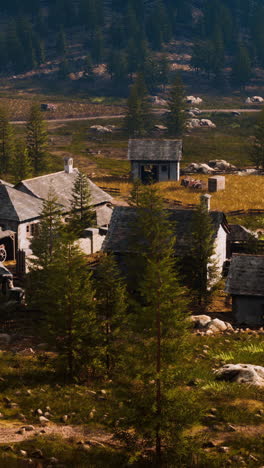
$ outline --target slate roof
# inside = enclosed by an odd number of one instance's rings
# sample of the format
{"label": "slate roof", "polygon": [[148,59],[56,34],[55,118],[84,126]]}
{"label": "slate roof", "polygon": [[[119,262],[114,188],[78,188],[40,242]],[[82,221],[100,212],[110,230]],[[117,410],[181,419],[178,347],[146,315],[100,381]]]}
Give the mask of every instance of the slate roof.
{"label": "slate roof", "polygon": [[260,296],[264,296],[264,255],[240,255],[236,254],[238,255],[233,255],[230,267],[226,285],[226,292],[233,295]]}
{"label": "slate roof", "polygon": [[[136,221],[136,208],[128,207],[115,207],[113,213],[107,235],[103,244],[103,250],[116,253],[129,253],[129,243],[131,228]],[[169,209],[169,219],[175,225],[176,245],[176,255],[183,256],[188,250],[188,238],[191,229],[192,219],[194,214],[194,210],[181,210]],[[227,222],[224,213],[220,212],[210,212],[216,236],[221,224],[225,230],[228,231]]]}
{"label": "slate roof", "polygon": [[14,188],[6,185],[0,184],[0,220],[5,220],[12,221],[21,222],[37,218],[42,210],[42,201],[25,193],[21,192]]}
{"label": "slate roof", "polygon": [[[73,169],[73,173],[69,173],[62,171],[37,177],[30,179],[24,180],[17,184],[16,187],[19,191],[27,193],[41,199],[47,200],[51,186],[54,191],[60,204],[67,210],[69,210],[71,205],[71,195],[75,179],[78,173],[78,169]],[[100,205],[106,202],[111,202],[112,197],[97,186],[89,179],[88,179],[91,195],[91,202],[92,206]]]}
{"label": "slate roof", "polygon": [[257,236],[254,232],[253,232],[241,225],[229,224],[230,232],[229,236],[228,237],[231,242],[240,241],[246,241],[251,240],[258,237]]}
{"label": "slate roof", "polygon": [[128,147],[128,159],[133,161],[180,161],[182,158],[182,140],[150,140],[130,139]]}

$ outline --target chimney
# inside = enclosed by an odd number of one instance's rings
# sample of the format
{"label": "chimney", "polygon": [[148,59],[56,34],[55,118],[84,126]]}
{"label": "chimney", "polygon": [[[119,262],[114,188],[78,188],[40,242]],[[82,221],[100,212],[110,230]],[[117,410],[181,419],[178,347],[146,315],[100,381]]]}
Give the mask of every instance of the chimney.
{"label": "chimney", "polygon": [[73,159],[70,157],[65,157],[64,160],[64,169],[65,173],[71,174],[72,172],[73,174]]}
{"label": "chimney", "polygon": [[200,198],[201,204],[205,209],[208,213],[210,211],[211,199],[211,195],[207,194],[204,194],[203,196],[202,194]]}

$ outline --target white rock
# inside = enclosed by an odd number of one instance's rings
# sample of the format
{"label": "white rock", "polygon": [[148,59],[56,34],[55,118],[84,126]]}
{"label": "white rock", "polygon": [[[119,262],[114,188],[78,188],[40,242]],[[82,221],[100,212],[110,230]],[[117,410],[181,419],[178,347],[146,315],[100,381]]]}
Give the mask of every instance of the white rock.
{"label": "white rock", "polygon": [[216,126],[211,120],[207,119],[201,119],[200,122],[200,126],[204,127],[215,128],[216,128]]}
{"label": "white rock", "polygon": [[210,317],[206,315],[193,315],[190,317],[190,321],[194,324],[195,327],[200,328],[206,327],[209,322],[211,322],[211,317]]}
{"label": "white rock", "polygon": [[220,332],[222,332],[226,331],[228,327],[227,326],[225,322],[221,320],[217,319],[213,319],[207,324],[207,328],[215,333]]}
{"label": "white rock", "polygon": [[191,104],[198,105],[202,103],[203,101],[204,100],[199,97],[191,96],[187,96],[186,99],[187,102]]}
{"label": "white rock", "polygon": [[264,367],[260,366],[257,366],[249,364],[227,364],[215,372],[217,379],[222,380],[233,382],[249,384],[260,386],[264,386]]}
{"label": "white rock", "polygon": [[252,102],[256,103],[260,103],[264,102],[264,99],[262,97],[258,96],[253,96],[251,99]]}
{"label": "white rock", "polygon": [[94,125],[89,128],[96,133],[101,134],[107,134],[112,133],[112,129],[108,128],[109,127],[104,127],[100,125]]}

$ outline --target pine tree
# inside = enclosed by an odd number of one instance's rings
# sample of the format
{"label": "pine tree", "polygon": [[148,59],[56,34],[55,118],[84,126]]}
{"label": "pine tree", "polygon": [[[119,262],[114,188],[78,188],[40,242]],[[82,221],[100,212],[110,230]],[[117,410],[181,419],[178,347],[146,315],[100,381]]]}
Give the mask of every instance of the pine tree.
{"label": "pine tree", "polygon": [[244,88],[250,79],[252,74],[250,57],[247,48],[240,46],[237,53],[236,57],[235,57],[232,69],[232,75],[231,77],[234,84],[239,86],[242,88]]}
{"label": "pine tree", "polygon": [[184,131],[185,127],[186,118],[184,110],[185,108],[185,96],[183,84],[180,77],[178,75],[175,81],[170,92],[168,100],[168,111],[166,121],[167,126],[169,135],[172,136],[181,137]]}
{"label": "pine tree", "polygon": [[66,38],[64,30],[63,31],[62,27],[57,36],[56,46],[56,50],[57,54],[61,57],[65,57],[66,53],[66,49],[67,47],[66,42]]}
{"label": "pine tree", "polygon": [[62,229],[62,211],[51,185],[49,191],[47,200],[43,200],[43,206],[36,232],[31,242],[31,248],[34,256],[37,257],[36,263],[38,268],[47,268],[52,261],[53,255],[57,248],[58,248],[61,241]]}
{"label": "pine tree", "polygon": [[152,127],[152,123],[153,119],[150,110],[150,106],[148,102],[146,89],[144,81],[142,75],[139,74],[135,82],[132,86],[130,90],[130,94],[127,103],[128,109],[124,124],[125,129],[128,131],[129,136],[135,137],[138,136],[146,136]]}
{"label": "pine tree", "polygon": [[127,297],[125,284],[121,278],[119,270],[114,258],[110,255],[102,258],[96,272],[96,288],[97,312],[103,332],[103,349],[105,366],[108,377],[112,377],[112,373],[116,371],[121,351],[120,349],[121,343],[124,338],[126,320],[125,315],[127,307]]}
{"label": "pine tree", "polygon": [[264,111],[262,110],[258,119],[257,124],[255,128],[254,137],[255,137],[253,147],[252,147],[250,156],[252,161],[258,168],[260,167],[264,168]]}
{"label": "pine tree", "polygon": [[217,269],[214,257],[215,252],[214,247],[214,230],[210,214],[202,202],[196,210],[193,216],[190,239],[189,260],[189,266],[190,270],[189,275],[187,272],[187,281],[191,291],[194,307],[197,307],[201,313],[205,313],[211,303],[215,292],[218,286],[219,272]]}
{"label": "pine tree", "polygon": [[137,266],[137,270],[132,288],[131,311],[129,318],[129,328],[131,333],[126,362],[126,376],[120,376],[119,391],[122,395],[121,389],[123,383],[126,396],[125,401],[129,400],[129,406],[124,405],[124,424],[133,425],[144,439],[149,441],[150,445],[156,443],[156,458],[157,466],[161,466],[161,458],[162,446],[169,435],[171,428],[169,415],[173,412],[176,422],[177,418],[174,407],[175,401],[170,393],[175,384],[174,375],[184,353],[186,330],[186,302],[183,296],[183,292],[178,283],[177,272],[174,257],[174,249],[175,239],[172,226],[162,205],[162,201],[155,186],[141,187],[139,194],[135,220],[131,226],[131,239],[130,244]]}
{"label": "pine tree", "polygon": [[11,125],[9,124],[8,113],[7,109],[3,107],[0,107],[0,169],[3,174],[7,173],[11,170],[14,154],[14,140],[13,129]]}
{"label": "pine tree", "polygon": [[27,148],[29,156],[31,159],[35,174],[39,174],[47,168],[47,135],[46,126],[44,121],[42,115],[39,104],[34,103],[31,108],[30,113],[29,119],[27,125]]}
{"label": "pine tree", "polygon": [[91,206],[91,198],[89,184],[87,177],[83,172],[79,172],[76,177],[72,193],[71,210],[68,218],[69,222],[68,226],[70,231],[76,236],[79,237],[85,228],[91,227],[95,222],[95,214]]}
{"label": "pine tree", "polygon": [[30,178],[33,176],[34,171],[31,158],[29,156],[27,148],[25,146],[24,142],[19,141],[16,145],[14,157],[11,163],[10,172],[14,177],[16,182]]}
{"label": "pine tree", "polygon": [[[44,315],[45,319],[40,330],[38,330],[49,343],[56,347],[64,370],[70,379],[77,378],[82,374],[88,372],[94,364],[94,360],[98,357],[98,349],[100,348],[99,333],[96,320],[96,314],[94,296],[94,291],[91,274],[88,269],[86,256],[79,251],[73,243],[65,238],[60,244],[59,248],[53,252],[52,261],[47,268],[37,270],[29,275],[28,294],[30,304],[39,309]],[[37,272],[39,280],[35,280]]]}

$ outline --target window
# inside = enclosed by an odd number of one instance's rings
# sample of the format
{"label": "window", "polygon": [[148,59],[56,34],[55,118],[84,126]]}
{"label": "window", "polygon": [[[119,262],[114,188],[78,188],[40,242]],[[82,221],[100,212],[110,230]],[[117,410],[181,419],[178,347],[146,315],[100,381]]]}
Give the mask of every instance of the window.
{"label": "window", "polygon": [[162,165],[161,167],[161,171],[163,172],[167,172],[168,169],[166,165]]}

